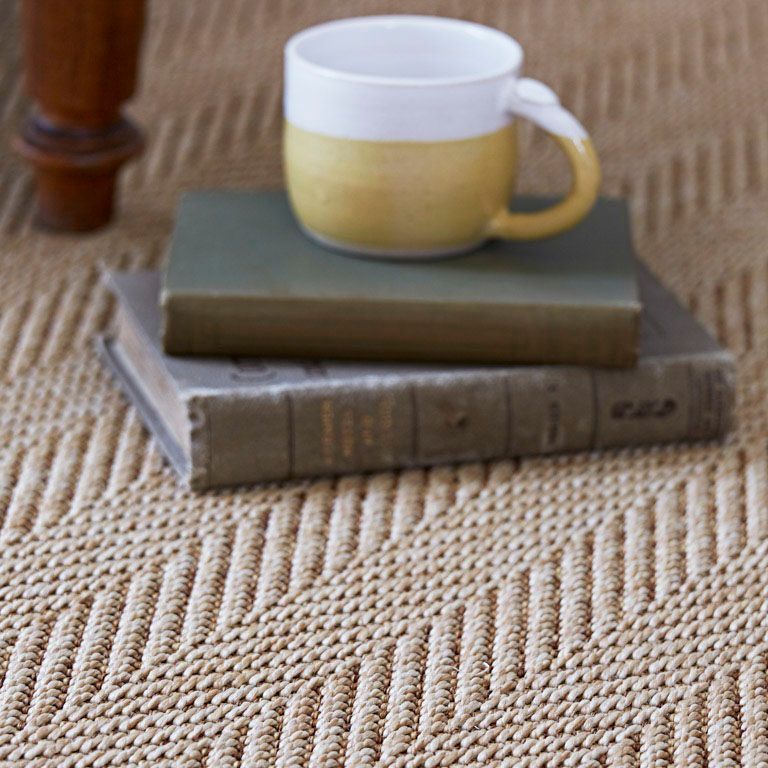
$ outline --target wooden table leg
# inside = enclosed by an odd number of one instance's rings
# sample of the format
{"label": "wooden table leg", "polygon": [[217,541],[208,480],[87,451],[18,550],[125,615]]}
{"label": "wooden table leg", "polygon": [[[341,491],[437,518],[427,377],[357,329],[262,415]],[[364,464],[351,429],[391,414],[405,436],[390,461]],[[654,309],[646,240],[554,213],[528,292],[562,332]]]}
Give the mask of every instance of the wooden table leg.
{"label": "wooden table leg", "polygon": [[134,94],[145,13],[145,0],[22,0],[22,21],[27,89],[37,104],[16,140],[17,150],[34,166],[37,184],[37,222],[47,228],[66,231],[83,231],[95,229],[108,223],[112,217],[117,175],[121,165],[141,150],[143,142],[139,129],[121,115],[121,105]]}

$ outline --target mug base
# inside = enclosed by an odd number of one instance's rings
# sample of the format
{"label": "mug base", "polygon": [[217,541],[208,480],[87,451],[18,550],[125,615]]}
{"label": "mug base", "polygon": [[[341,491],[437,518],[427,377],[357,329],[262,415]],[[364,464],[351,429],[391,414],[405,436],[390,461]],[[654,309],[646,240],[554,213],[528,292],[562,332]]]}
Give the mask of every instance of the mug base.
{"label": "mug base", "polygon": [[306,236],[323,247],[346,256],[362,258],[406,261],[411,260],[434,260],[455,257],[468,253],[480,247],[486,240],[480,240],[450,248],[432,249],[417,249],[413,250],[380,248],[362,245],[356,245],[336,240],[320,234],[300,224],[300,228]]}

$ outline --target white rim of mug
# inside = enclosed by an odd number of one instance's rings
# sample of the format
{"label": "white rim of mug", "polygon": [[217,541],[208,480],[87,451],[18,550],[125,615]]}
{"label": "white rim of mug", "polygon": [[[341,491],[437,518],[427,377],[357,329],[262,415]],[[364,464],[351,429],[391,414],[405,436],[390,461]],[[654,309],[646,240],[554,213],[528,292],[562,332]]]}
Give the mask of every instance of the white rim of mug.
{"label": "white rim of mug", "polygon": [[[327,22],[307,28],[294,35],[287,41],[284,51],[286,59],[292,59],[301,65],[320,75],[348,82],[401,87],[452,86],[489,81],[519,73],[524,57],[522,46],[513,38],[500,30],[470,21],[445,17],[422,15],[407,15],[380,15],[355,17]],[[335,29],[346,27],[406,22],[410,23],[457,28],[473,32],[475,37],[485,36],[504,43],[508,48],[510,55],[510,63],[496,71],[478,75],[447,77],[418,77],[410,78],[369,75],[343,71],[315,63],[304,57],[298,49],[301,44],[313,38]]]}

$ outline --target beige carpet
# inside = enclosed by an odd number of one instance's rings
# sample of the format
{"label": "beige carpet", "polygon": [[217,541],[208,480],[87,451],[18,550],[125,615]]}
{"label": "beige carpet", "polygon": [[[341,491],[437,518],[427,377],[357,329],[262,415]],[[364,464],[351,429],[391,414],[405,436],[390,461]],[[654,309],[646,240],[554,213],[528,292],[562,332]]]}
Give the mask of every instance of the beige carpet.
{"label": "beige carpet", "polygon": [[[151,6],[142,94],[130,109],[149,132],[148,152],[125,176],[122,217],[111,230],[91,237],[49,237],[30,230],[30,176],[10,152],[0,155],[0,762],[9,765],[283,766],[454,765],[765,766],[768,760],[768,413],[768,2],[762,0],[157,0]],[[159,265],[180,190],[194,186],[279,186],[280,48],[289,32],[327,17],[390,10],[428,12],[470,17],[511,31],[527,46],[528,71],[551,83],[593,131],[605,165],[605,191],[630,197],[638,251],[739,357],[738,432],[726,443],[495,463],[264,487],[196,496],[180,489],[141,426],[97,365],[90,338],[112,322],[113,306],[98,281],[98,263],[133,268]],[[12,0],[0,0],[0,113],[4,141],[23,114]],[[526,134],[525,190],[555,191],[567,184],[563,166],[546,140]]]}

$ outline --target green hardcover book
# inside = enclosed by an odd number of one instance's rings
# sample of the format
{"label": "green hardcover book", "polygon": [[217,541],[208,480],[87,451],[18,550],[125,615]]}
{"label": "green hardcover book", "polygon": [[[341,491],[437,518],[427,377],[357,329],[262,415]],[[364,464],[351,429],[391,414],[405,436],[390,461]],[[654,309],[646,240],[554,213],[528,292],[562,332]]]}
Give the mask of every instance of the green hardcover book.
{"label": "green hardcover book", "polygon": [[[627,207],[621,200],[601,199],[587,219],[571,231],[557,238],[529,243],[491,242],[475,253],[439,261],[396,262],[355,258],[331,252],[313,243],[298,230],[283,192],[201,191],[185,195],[180,206],[161,295],[164,349],[170,354],[235,355],[337,359],[525,363],[561,363],[621,367],[636,363],[640,312]],[[549,201],[528,198],[521,206],[531,210]]]}

